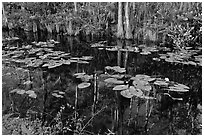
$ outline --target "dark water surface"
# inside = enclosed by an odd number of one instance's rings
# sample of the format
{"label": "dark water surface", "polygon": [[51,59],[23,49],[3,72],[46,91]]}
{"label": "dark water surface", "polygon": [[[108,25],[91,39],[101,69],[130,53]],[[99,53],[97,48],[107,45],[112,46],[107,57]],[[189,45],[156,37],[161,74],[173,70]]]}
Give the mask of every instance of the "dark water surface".
{"label": "dark water surface", "polygon": [[95,48],[91,48],[90,45],[99,41],[107,41],[107,45],[112,46],[116,46],[123,47],[138,44],[133,41],[129,41],[113,39],[103,39],[105,38],[83,41],[78,37],[73,37],[56,34],[56,35],[52,34],[52,35],[44,33],[40,33],[18,32],[5,32],[2,36],[16,36],[20,38],[22,43],[29,44],[34,41],[46,41],[50,39],[53,39],[60,42],[60,44],[57,44],[54,49],[64,51],[72,54],[70,56],[94,56],[93,60],[89,66],[89,71],[91,74],[93,70],[104,70],[104,66],[113,66],[118,65],[122,67],[126,67],[127,73],[135,75],[136,74],[159,75],[166,77],[173,81],[185,84],[190,87],[194,82],[198,83],[198,84],[201,89],[201,83],[200,83],[202,75],[202,67],[198,66],[188,65],[182,65],[173,63],[165,62],[158,62],[151,59],[154,57],[158,57],[156,53],[149,55],[141,55],[138,53],[128,53],[128,58],[125,57],[127,53],[123,52],[119,53],[116,51],[110,51],[102,50]]}
{"label": "dark water surface", "polygon": [[[151,59],[154,57],[158,57],[157,52],[150,55],[141,55],[138,53],[128,52],[108,51],[90,47],[90,44],[95,43],[101,41],[107,40],[107,45],[114,46],[119,46],[123,47],[138,44],[133,41],[128,41],[113,39],[108,40],[103,38],[90,41],[90,39],[86,41],[82,41],[80,37],[73,37],[61,35],[53,35],[41,33],[35,34],[31,33],[19,32],[4,32],[2,37],[12,36],[16,36],[20,38],[20,44],[29,44],[34,41],[46,41],[50,39],[54,39],[55,41],[59,41],[60,43],[56,45],[54,49],[64,51],[70,53],[74,57],[89,56],[93,56],[93,60],[88,64],[79,65],[79,72],[85,72],[89,74],[93,74],[97,70],[104,71],[105,66],[117,66],[126,67],[127,73],[133,76],[137,74],[144,74],[152,76],[157,76],[165,78],[169,78],[170,81],[174,81],[179,83],[184,84],[190,87],[190,92],[186,96],[186,100],[191,99],[193,103],[197,104],[202,102],[202,87],[201,89],[202,81],[202,68],[198,66],[176,64],[167,62],[158,62]],[[67,67],[63,66],[58,69],[54,71],[50,71],[47,73],[53,73],[57,75],[62,75],[63,72],[67,76],[76,73],[76,65],[70,65],[69,70]],[[105,101],[100,104],[105,104],[109,101],[109,105],[115,103],[115,100],[111,100],[111,97],[115,94],[112,92],[111,94],[108,88],[101,86],[100,94],[103,94],[101,100]],[[152,128],[152,130],[147,134],[166,134],[161,127],[157,129]],[[80,108],[84,108],[92,104],[88,101],[81,101],[81,105],[79,100]],[[82,100],[90,99],[91,94],[87,93],[82,93],[81,96]],[[158,127],[164,125],[168,125],[168,119],[163,119],[163,123],[159,125],[157,120]],[[124,119],[128,118],[127,114],[129,110],[125,108],[124,112]],[[105,117],[114,112],[107,111]],[[142,109],[140,109],[141,115],[145,114]],[[85,115],[86,111],[83,109],[81,113]],[[74,90],[74,85],[69,87]],[[132,111],[132,115],[134,115],[134,107]],[[129,130],[127,134],[133,134]],[[101,127],[96,126],[96,130]],[[74,98],[69,100],[73,100],[69,102],[73,102]],[[74,93],[69,95],[74,96]],[[150,121],[151,124],[155,122]],[[104,118],[100,118],[103,120],[105,121]],[[70,74],[66,74],[67,71]],[[157,118],[152,118],[153,120]],[[138,134],[140,132],[138,129]],[[87,90],[82,91],[86,92]],[[108,124],[105,125],[108,126]]]}

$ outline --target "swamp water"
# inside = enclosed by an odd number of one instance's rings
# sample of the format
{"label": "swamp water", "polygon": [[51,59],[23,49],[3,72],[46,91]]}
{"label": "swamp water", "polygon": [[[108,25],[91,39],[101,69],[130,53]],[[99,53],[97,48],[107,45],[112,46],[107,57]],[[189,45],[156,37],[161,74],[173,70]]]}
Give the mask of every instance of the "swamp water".
{"label": "swamp water", "polygon": [[[19,37],[20,39],[14,42],[4,43],[3,48],[8,47],[16,47],[20,48],[29,45],[38,45],[35,43],[53,40],[54,46],[50,48],[54,51],[62,51],[64,54],[69,53],[69,57],[72,61],[60,65],[56,67],[55,65],[45,67],[39,66],[33,67],[32,64],[28,67],[19,63],[14,61],[12,64],[3,62],[3,77],[3,93],[5,98],[13,100],[12,101],[3,103],[4,109],[4,113],[13,112],[18,112],[21,117],[26,117],[29,109],[37,113],[34,118],[40,117],[43,121],[43,125],[50,126],[55,125],[61,121],[63,127],[70,129],[65,132],[62,130],[57,134],[186,134],[190,133],[195,134],[199,132],[200,127],[197,127],[189,113],[193,113],[190,109],[196,111],[194,115],[198,115],[196,106],[202,102],[202,90],[201,86],[202,80],[201,66],[197,65],[183,64],[156,60],[160,54],[166,54],[168,51],[155,51],[150,53],[147,51],[141,51],[141,48],[147,47],[146,45],[136,44],[132,41],[112,40],[107,40],[103,39],[90,42],[82,41],[77,37],[72,37],[61,35],[53,35],[26,33],[9,33],[5,32],[3,36],[7,37],[7,35]],[[125,85],[132,86],[131,78],[138,74],[151,76],[151,78],[160,78],[164,81],[174,81],[185,85],[189,87],[189,91],[184,93],[176,92],[171,93],[171,97],[162,94],[152,95],[153,99],[149,99],[134,97],[131,98],[122,96],[119,90],[112,90],[115,86],[114,82],[103,82],[107,79],[111,77],[116,79],[121,76],[120,80],[122,80]],[[5,74],[14,72],[21,67],[30,70],[23,75],[20,80],[16,80],[17,85],[9,85],[9,81],[12,77],[8,78]],[[37,97],[29,98],[19,91],[17,95],[12,96],[8,95],[10,91],[17,88],[27,91],[32,90],[36,92]],[[117,70],[111,66],[121,66],[117,69],[125,68],[125,71],[121,73],[114,70]],[[151,90],[162,90],[161,84],[156,86],[152,86]],[[62,59],[56,53],[54,60]],[[19,84],[19,83],[30,81],[33,84]],[[29,56],[25,55],[27,57],[36,57],[36,55],[29,53]],[[135,48],[130,50],[135,52],[129,52],[130,46]],[[99,47],[106,44],[107,48]],[[149,47],[153,47],[155,44],[149,44]],[[43,57],[43,52],[37,54]],[[95,45],[96,42],[100,42],[99,46]],[[54,41],[58,41],[60,43],[54,43]],[[30,48],[26,48],[30,53]],[[119,48],[126,50],[117,50]],[[11,109],[10,104],[14,107]],[[182,101],[178,100],[182,98]]]}

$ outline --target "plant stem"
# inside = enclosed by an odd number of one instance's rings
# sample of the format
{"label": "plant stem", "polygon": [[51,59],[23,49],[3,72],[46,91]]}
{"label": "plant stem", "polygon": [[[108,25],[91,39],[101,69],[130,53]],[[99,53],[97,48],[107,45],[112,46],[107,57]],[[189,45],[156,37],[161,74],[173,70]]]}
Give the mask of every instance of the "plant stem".
{"label": "plant stem", "polygon": [[92,117],[94,115],[96,107],[97,99],[97,93],[98,95],[97,90],[97,75],[95,72],[94,77],[94,88],[93,99],[92,112]]}
{"label": "plant stem", "polygon": [[[146,112],[145,125],[145,132],[147,132],[147,128],[149,117],[150,111],[150,109],[148,114],[149,103],[149,100],[147,98],[146,105]],[[149,92],[148,95],[146,96],[149,96]]]}
{"label": "plant stem", "polygon": [[76,85],[75,99],[75,125],[77,121],[77,103],[78,93],[78,89]]}
{"label": "plant stem", "polygon": [[130,105],[129,109],[130,109],[128,122],[128,127],[130,125],[130,121],[132,112],[132,109],[134,98],[133,96],[130,101]]}
{"label": "plant stem", "polygon": [[83,131],[91,121],[92,119],[106,108],[108,107],[106,106],[104,107],[92,116],[89,120],[83,127],[79,133],[80,135]]}
{"label": "plant stem", "polygon": [[79,73],[79,63],[78,65],[79,59],[77,59],[77,73]]}
{"label": "plant stem", "polygon": [[43,126],[45,121],[46,113],[46,102],[48,94],[47,90],[45,90],[45,80],[44,80],[42,75],[42,80],[43,84],[42,89],[43,87],[43,91],[45,91],[43,102],[43,114],[42,121],[43,121],[41,126]]}

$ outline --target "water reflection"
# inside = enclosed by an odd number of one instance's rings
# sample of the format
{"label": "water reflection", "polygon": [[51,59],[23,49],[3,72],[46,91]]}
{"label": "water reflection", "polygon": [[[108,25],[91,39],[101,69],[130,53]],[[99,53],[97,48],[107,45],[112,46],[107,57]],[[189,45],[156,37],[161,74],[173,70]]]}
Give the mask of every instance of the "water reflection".
{"label": "water reflection", "polygon": [[[56,90],[54,89],[64,91],[68,94],[67,96],[69,103],[74,101],[73,94],[78,81],[73,78],[73,74],[80,72],[84,72],[88,74],[93,74],[95,70],[100,70],[104,71],[105,66],[118,66],[126,68],[128,74],[134,75],[139,74],[154,75],[158,75],[161,77],[166,77],[173,81],[185,84],[190,85],[193,92],[194,99],[202,93],[201,84],[201,68],[197,68],[192,66],[187,66],[183,67],[183,65],[177,65],[166,62],[157,62],[152,60],[153,57],[157,56],[157,54],[146,55],[142,55],[138,53],[126,51],[119,50],[113,51],[108,51],[104,49],[91,48],[89,43],[87,43],[91,41],[89,35],[87,41],[82,41],[79,37],[75,37],[67,36],[60,34],[56,34],[58,35],[47,33],[49,34],[39,32],[37,33],[32,33],[26,32],[22,34],[17,34],[14,32],[6,32],[3,36],[16,36],[22,39],[25,44],[29,44],[34,41],[46,41],[52,39],[60,42],[53,50],[59,50],[71,53],[71,56],[77,57],[86,56],[93,56],[93,60],[88,64],[82,64],[74,63],[68,66],[63,66],[48,70],[44,70],[43,75],[45,80],[49,78],[53,80],[48,81],[48,86],[47,87],[49,91]],[[83,108],[90,106],[92,91],[87,89],[86,92],[82,91],[79,103]],[[107,43],[111,45],[119,47],[124,49],[126,47],[135,45],[134,41],[116,40],[108,40]],[[111,98],[111,102],[116,98],[112,97],[114,92],[110,92],[106,89],[102,93],[106,98]],[[56,104],[49,104],[50,109]],[[58,84],[53,87],[53,81]],[[58,83],[58,79],[61,81]]]}
{"label": "water reflection", "polygon": [[[153,57],[157,56],[157,54],[146,55],[142,55],[138,53],[131,52],[118,50],[119,51],[108,51],[104,49],[101,50],[96,48],[90,48],[90,42],[91,40],[89,36],[84,37],[83,40],[78,37],[74,37],[68,36],[61,34],[54,34],[39,32],[35,33],[10,31],[8,32],[3,32],[3,37],[9,37],[16,36],[22,39],[24,43],[30,43],[33,41],[46,41],[50,39],[53,39],[60,42],[60,43],[56,45],[55,50],[61,50],[66,52],[70,52],[72,56],[93,56],[94,58],[89,65],[83,65],[79,66],[80,71],[85,71],[91,73],[95,70],[100,70],[104,71],[104,66],[115,66],[117,65],[121,67],[125,67],[128,73],[133,75],[137,74],[158,75],[162,75],[163,77],[167,77],[171,80],[185,84],[190,84],[190,81],[197,79],[197,81],[201,81],[201,67],[188,66],[178,65],[173,64],[165,62],[157,62],[152,60]],[[137,45],[134,41],[108,39],[106,44],[123,48],[130,46]],[[94,39],[95,42],[100,40]],[[192,76],[196,78],[192,80]]]}

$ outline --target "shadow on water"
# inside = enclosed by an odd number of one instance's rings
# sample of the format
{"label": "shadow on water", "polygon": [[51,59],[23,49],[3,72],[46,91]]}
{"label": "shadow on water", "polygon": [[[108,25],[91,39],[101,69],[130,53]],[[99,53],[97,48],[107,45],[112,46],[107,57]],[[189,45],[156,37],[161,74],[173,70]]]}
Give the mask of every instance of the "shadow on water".
{"label": "shadow on water", "polygon": [[[107,39],[95,39],[89,42],[83,41],[78,37],[73,37],[67,36],[60,34],[56,35],[52,35],[44,33],[38,32],[40,33],[18,32],[4,32],[2,37],[12,36],[16,36],[21,39],[20,43],[25,45],[30,43],[34,41],[46,41],[50,39],[54,39],[55,41],[59,41],[60,43],[56,45],[54,49],[71,53],[71,57],[93,56],[93,60],[88,64],[83,64],[79,65],[79,72],[85,72],[88,74],[93,74],[95,70],[100,70],[104,72],[105,66],[117,66],[125,67],[127,71],[127,74],[133,75],[140,74],[152,75],[160,77],[169,78],[169,80],[181,83],[189,86],[192,91],[188,96],[187,94],[187,99],[192,99],[193,103],[197,104],[201,102],[202,98],[201,93],[202,93],[201,84],[202,83],[201,78],[202,76],[201,67],[190,66],[188,65],[173,64],[166,62],[159,62],[152,60],[153,57],[157,57],[159,53],[155,53],[150,55],[142,55],[138,53],[131,52],[113,51],[108,51],[103,49],[91,48],[89,44],[99,41],[104,41]],[[61,76],[62,80],[61,84],[54,88],[49,90],[57,89],[62,90],[67,90],[69,96],[74,96],[74,94],[68,91],[74,91],[78,81],[71,76],[76,72],[76,64],[74,64],[69,67],[63,66],[53,70],[53,69],[45,73],[44,77],[48,77],[51,73],[55,77]],[[101,129],[103,125],[104,126],[110,128],[112,127],[106,123],[112,123],[109,117],[113,113],[111,108],[103,116],[105,117],[98,116],[99,120],[92,124],[96,126],[95,131],[97,133],[97,129]],[[85,90],[79,96],[81,97],[81,101],[79,101],[79,108],[86,107],[90,106],[92,101],[90,99],[91,93]],[[133,41],[129,41],[113,39],[109,39],[106,44],[112,46],[117,46],[121,47],[130,46],[137,44]],[[101,105],[109,102],[108,105],[114,106],[115,100],[111,100],[110,97],[115,96],[112,91],[111,94],[104,86],[101,90],[102,98],[105,102],[101,102]],[[69,103],[73,105],[74,98],[68,97],[70,99]],[[53,106],[57,108],[54,104],[50,104],[48,108],[52,109]],[[159,133],[154,132],[151,134],[161,134],[163,129],[160,129]],[[86,115],[87,112],[83,110],[79,113]],[[138,132],[139,133],[127,132],[130,134],[142,134]],[[71,88],[69,90],[63,85],[67,85]],[[54,114],[60,109],[55,109],[56,112],[51,112]],[[101,133],[106,131],[104,129]],[[86,110],[90,113],[89,109]],[[66,84],[70,82],[71,84]]]}

